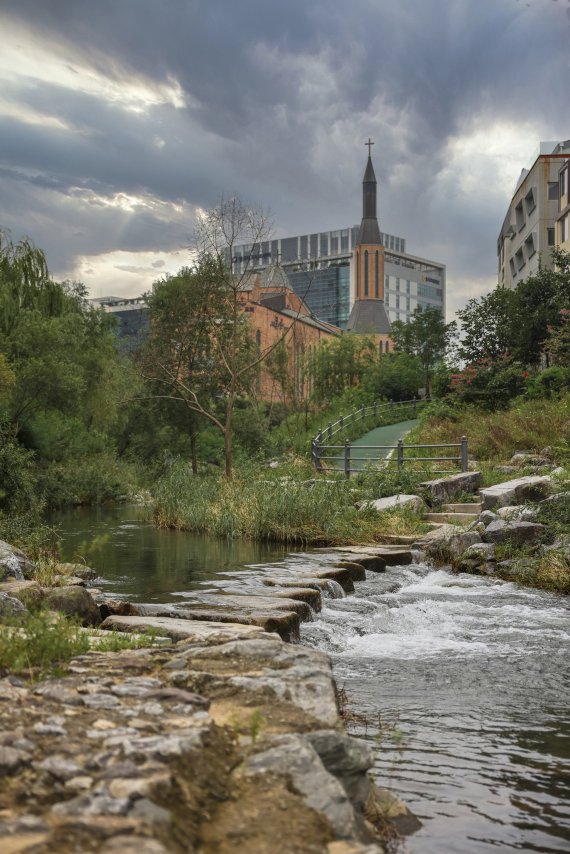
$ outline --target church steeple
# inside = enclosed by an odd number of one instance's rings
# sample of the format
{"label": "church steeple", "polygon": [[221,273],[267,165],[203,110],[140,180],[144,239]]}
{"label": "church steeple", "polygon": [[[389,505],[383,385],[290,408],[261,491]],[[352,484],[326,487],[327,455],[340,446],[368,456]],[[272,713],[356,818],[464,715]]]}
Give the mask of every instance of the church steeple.
{"label": "church steeple", "polygon": [[381,239],[377,217],[377,183],[371,158],[371,147],[374,143],[369,139],[366,144],[369,148],[369,152],[367,164],[363,180],[363,211],[357,244],[381,245]]}
{"label": "church steeple", "polygon": [[376,203],[377,183],[370,153],[373,142],[369,139],[366,144],[369,149],[368,159],[363,180],[363,214],[356,245],[354,251],[353,271],[354,275],[354,302],[347,325],[347,330],[361,334],[371,334],[377,337],[380,352],[388,352],[391,348],[390,323],[384,303],[384,249],[378,224]]}

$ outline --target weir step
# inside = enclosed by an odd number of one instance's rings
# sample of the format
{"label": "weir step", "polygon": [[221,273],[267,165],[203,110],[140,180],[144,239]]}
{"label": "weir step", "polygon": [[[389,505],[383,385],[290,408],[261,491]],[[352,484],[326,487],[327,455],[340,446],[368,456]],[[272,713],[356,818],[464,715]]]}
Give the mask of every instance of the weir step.
{"label": "weir step", "polygon": [[462,513],[471,513],[479,515],[483,509],[483,505],[480,503],[451,503],[442,505],[441,510],[445,512]]}
{"label": "weir step", "polygon": [[477,519],[479,514],[473,513],[446,512],[438,513],[428,513],[424,515],[424,519],[429,522],[447,523],[456,524],[463,524],[472,522]]}

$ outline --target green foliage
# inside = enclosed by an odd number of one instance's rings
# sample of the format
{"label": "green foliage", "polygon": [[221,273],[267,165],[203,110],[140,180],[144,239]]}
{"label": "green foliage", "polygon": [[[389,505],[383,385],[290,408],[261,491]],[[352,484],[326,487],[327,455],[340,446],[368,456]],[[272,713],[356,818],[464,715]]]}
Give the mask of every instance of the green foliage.
{"label": "green foliage", "polygon": [[495,359],[510,351],[512,346],[512,321],[516,296],[514,290],[498,287],[493,291],[477,299],[470,299],[464,309],[457,312],[462,328],[462,336],[458,349],[458,356],[468,363],[475,363],[488,358]]}
{"label": "green foliage", "polygon": [[523,394],[526,388],[527,373],[521,365],[514,362],[504,355],[495,359],[488,357],[482,358],[478,362],[467,365],[464,370],[451,375],[450,398],[461,404],[475,404],[486,410],[502,409],[508,407],[510,401]]}
{"label": "green foliage", "polygon": [[363,396],[369,403],[381,399],[397,401],[413,399],[417,394],[422,382],[422,366],[418,357],[405,353],[392,353],[379,356],[364,373],[361,381]]}
{"label": "green foliage", "polygon": [[430,395],[433,372],[436,366],[449,352],[455,340],[457,332],[457,327],[455,321],[446,324],[439,310],[435,308],[422,309],[418,308],[414,311],[413,319],[407,323],[397,321],[392,324],[392,336],[396,350],[419,358],[423,371],[426,394]]}
{"label": "green foliage", "polygon": [[314,401],[318,403],[331,400],[342,395],[348,388],[359,386],[366,371],[378,361],[374,338],[350,334],[346,334],[329,341],[322,342],[321,346],[312,351],[308,359],[307,371]]}
{"label": "green foliage", "polygon": [[527,386],[527,395],[531,398],[536,399],[549,398],[570,392],[570,367],[565,367],[557,365],[542,371],[535,376],[529,379]]}
{"label": "green foliage", "polygon": [[79,625],[68,618],[46,611],[41,610],[34,613],[26,612],[20,619],[12,618],[4,621],[0,627],[0,666],[4,671],[28,673],[37,679],[60,672],[63,665],[77,655],[86,653],[89,649],[88,638]]}

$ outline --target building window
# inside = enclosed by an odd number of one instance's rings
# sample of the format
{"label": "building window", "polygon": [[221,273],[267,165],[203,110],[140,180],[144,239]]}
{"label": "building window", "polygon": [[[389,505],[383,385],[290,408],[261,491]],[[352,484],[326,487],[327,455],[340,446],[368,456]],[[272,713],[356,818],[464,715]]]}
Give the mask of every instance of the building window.
{"label": "building window", "polygon": [[560,198],[568,194],[568,168],[565,168],[560,174],[559,187],[560,185]]}
{"label": "building window", "polygon": [[524,202],[525,202],[526,216],[530,215],[536,206],[534,191],[534,188],[531,188],[526,195]]}
{"label": "building window", "polygon": [[555,229],[552,227],[548,227],[547,230],[547,244],[550,248],[551,247],[555,245]]}
{"label": "building window", "polygon": [[525,223],[523,208],[523,204],[521,200],[515,208],[515,218],[516,228],[518,232],[524,227]]}
{"label": "building window", "polygon": [[400,292],[400,278],[396,278],[396,291]]}
{"label": "building window", "polygon": [[558,200],[559,196],[559,186],[558,182],[548,182],[548,200]]}
{"label": "building window", "polygon": [[568,240],[569,234],[569,223],[570,215],[566,214],[565,216],[561,218],[560,223],[560,242],[561,244]]}
{"label": "building window", "polygon": [[534,238],[534,233],[531,233],[526,239],[524,244],[526,252],[527,258],[529,259],[535,254],[536,250]]}
{"label": "building window", "polygon": [[515,261],[518,272],[524,267],[525,261],[522,246],[515,254]]}
{"label": "building window", "polygon": [[512,257],[510,260],[509,258],[509,263],[511,275],[514,278],[516,275],[516,270],[514,260]]}
{"label": "building window", "polygon": [[389,340],[386,340],[385,343],[385,353],[388,353],[390,348],[389,347]]}
{"label": "building window", "polygon": [[375,297],[379,299],[379,253],[377,249],[375,252]]}
{"label": "building window", "polygon": [[399,309],[400,307],[400,296],[398,293],[396,296],[396,308]]}
{"label": "building window", "polygon": [[369,255],[368,250],[365,250],[365,254],[364,281],[364,296],[368,298],[369,290],[369,274],[368,265]]}

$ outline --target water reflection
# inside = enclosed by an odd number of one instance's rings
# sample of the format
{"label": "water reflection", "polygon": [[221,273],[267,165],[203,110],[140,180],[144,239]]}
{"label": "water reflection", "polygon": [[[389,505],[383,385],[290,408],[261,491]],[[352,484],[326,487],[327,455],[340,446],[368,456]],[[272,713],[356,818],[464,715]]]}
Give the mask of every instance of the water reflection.
{"label": "water reflection", "polygon": [[197,587],[202,582],[214,579],[220,571],[242,569],[247,565],[281,559],[286,553],[284,548],[235,540],[213,540],[180,531],[162,531],[145,522],[143,509],[135,506],[75,508],[56,515],[52,520],[59,529],[63,541],[62,550],[64,560],[74,560],[82,556],[86,563],[98,570],[104,581],[100,586],[108,593],[125,594],[129,599],[162,602],[169,601],[174,594]]}

